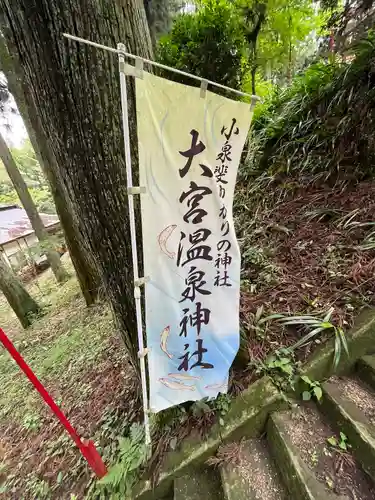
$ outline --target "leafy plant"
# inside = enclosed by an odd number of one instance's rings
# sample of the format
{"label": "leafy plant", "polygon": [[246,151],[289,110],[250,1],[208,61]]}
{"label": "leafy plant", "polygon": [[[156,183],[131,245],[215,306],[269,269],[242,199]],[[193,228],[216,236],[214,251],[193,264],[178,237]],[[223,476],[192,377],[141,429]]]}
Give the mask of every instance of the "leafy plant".
{"label": "leafy plant", "polygon": [[319,458],[317,450],[313,450],[310,455],[310,458],[312,466],[314,467],[318,464],[319,460]]}
{"label": "leafy plant", "polygon": [[302,399],[305,401],[309,401],[313,395],[319,402],[322,398],[322,394],[323,395],[320,383],[316,381],[312,381],[309,377],[305,375],[301,375],[301,380],[308,386],[308,390],[303,391],[302,395]]}
{"label": "leafy plant", "polygon": [[[361,211],[360,207],[343,216],[339,221],[338,226],[347,229],[351,230],[361,228],[371,228],[371,229],[375,227],[375,222],[371,221],[363,222],[355,220],[355,218]],[[367,234],[362,243],[358,248],[363,251],[367,250],[371,250],[375,248],[375,231],[372,231],[368,234]]]}
{"label": "leafy plant", "polygon": [[294,351],[294,350],[307,345],[323,332],[333,332],[335,336],[335,346],[333,364],[334,368],[336,368],[340,360],[343,349],[349,357],[349,352],[345,334],[342,328],[333,324],[330,320],[334,310],[332,307],[322,319],[316,316],[309,315],[284,317],[278,320],[283,326],[303,326],[309,332],[299,340],[292,346],[288,348],[288,351]]}
{"label": "leafy plant", "polygon": [[[373,231],[367,235],[362,243],[359,247],[359,249],[364,251],[367,250],[371,250],[375,249],[375,231]],[[375,226],[375,222],[371,222],[373,223],[367,223],[367,225]]]}
{"label": "leafy plant", "polygon": [[327,438],[327,442],[334,448],[338,448],[344,451],[346,451],[352,446],[348,443],[348,439],[346,435],[342,432],[341,431],[338,439],[334,436]]}
{"label": "leafy plant", "polygon": [[252,151],[249,157],[249,170],[272,174],[293,173],[299,176],[318,176],[323,179],[335,176],[342,171],[348,176],[349,171],[355,181],[374,174],[374,165],[375,151],[372,131],[375,120],[373,83],[375,51],[375,33],[369,32],[366,39],[352,47],[352,56],[349,63],[321,62],[312,65],[303,73],[297,76],[289,88],[277,90],[271,100],[256,113],[253,129],[254,133]]}
{"label": "leafy plant", "polygon": [[285,393],[289,390],[294,390],[299,366],[294,360],[293,354],[285,348],[281,348],[265,359],[266,360],[255,363],[257,373],[267,374],[271,379],[274,385],[280,390],[281,394],[286,398]]}
{"label": "leafy plant", "polygon": [[308,221],[317,220],[318,222],[330,220],[335,218],[339,216],[342,212],[339,210],[327,207],[328,208],[322,207],[324,208],[317,208],[310,211],[307,211],[304,215]]}
{"label": "leafy plant", "polygon": [[26,414],[23,421],[23,427],[28,430],[33,431],[37,431],[40,429],[41,425],[41,420],[39,415],[35,414]]}
{"label": "leafy plant", "polygon": [[224,421],[222,417],[224,417],[228,412],[230,408],[231,400],[231,399],[230,395],[220,393],[214,402],[214,408],[219,416],[219,424],[223,426],[224,425]]}
{"label": "leafy plant", "polygon": [[206,398],[203,400],[199,400],[193,403],[191,410],[192,414],[196,417],[201,417],[205,414],[212,412],[214,410],[207,403],[208,399]]}
{"label": "leafy plant", "polygon": [[118,449],[118,459],[116,463],[112,465],[107,475],[99,481],[98,485],[103,491],[105,495],[109,495],[113,500],[126,498],[130,496],[132,488],[138,477],[140,468],[146,461],[148,457],[148,451],[144,443],[144,432],[143,425],[134,422],[130,428],[130,433],[129,437],[122,437],[118,439],[119,448]]}
{"label": "leafy plant", "polygon": [[49,484],[43,479],[41,479],[34,475],[31,475],[27,480],[26,489],[30,494],[32,498],[45,499],[50,498],[51,490]]}
{"label": "leafy plant", "polygon": [[246,323],[245,327],[255,332],[256,335],[261,338],[265,338],[267,332],[268,324],[271,321],[275,319],[279,319],[284,316],[281,314],[275,314],[269,315],[264,317],[264,306],[260,306],[257,310],[255,314],[250,314],[249,319]]}
{"label": "leafy plant", "polygon": [[337,220],[337,227],[344,229],[350,229],[359,224],[358,223],[358,222],[354,220],[356,216],[360,213],[361,209],[357,208],[345,214]]}
{"label": "leafy plant", "polygon": [[263,285],[268,284],[266,285],[276,282],[279,270],[270,258],[271,250],[252,245],[247,245],[246,240],[242,246],[242,256],[245,269],[245,276],[250,278],[250,283],[254,285],[254,292],[260,290]]}
{"label": "leafy plant", "polygon": [[[210,80],[216,81],[233,88],[240,88],[242,77],[242,57],[245,46],[245,39],[234,5],[229,2],[218,0],[211,0],[200,7],[196,12],[184,13],[177,17],[170,33],[160,39],[157,49],[157,58],[159,62]],[[168,78],[175,78],[182,82],[192,84],[191,79],[174,74],[168,73]]]}

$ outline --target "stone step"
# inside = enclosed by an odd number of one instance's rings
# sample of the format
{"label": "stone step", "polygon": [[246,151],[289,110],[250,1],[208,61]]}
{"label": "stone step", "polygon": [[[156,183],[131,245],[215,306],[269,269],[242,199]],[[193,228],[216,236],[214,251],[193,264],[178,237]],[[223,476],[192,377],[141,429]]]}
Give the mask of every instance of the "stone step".
{"label": "stone step", "polygon": [[292,499],[297,500],[348,500],[354,498],[362,500],[375,499],[372,483],[349,452],[344,455],[340,450],[329,445],[327,439],[336,434],[324,419],[313,402],[289,411],[273,413],[270,417],[267,428],[267,436],[274,459]]}
{"label": "stone step", "polygon": [[343,378],[333,377],[323,385],[323,395],[321,408],[331,421],[338,431],[342,431],[347,437],[349,443],[352,447],[353,453],[361,464],[366,472],[375,480],[375,395],[371,390],[358,380],[354,378]]}
{"label": "stone step", "polygon": [[356,366],[357,372],[360,378],[367,384],[375,390],[375,355],[370,355],[362,357],[358,362]]}
{"label": "stone step", "polygon": [[221,472],[223,489],[226,500],[285,500],[287,496],[271,458],[265,440],[261,439],[251,439],[234,445],[234,455],[229,463],[223,464],[220,468]]}
{"label": "stone step", "polygon": [[192,469],[188,474],[174,480],[174,500],[223,500],[224,498],[219,473],[216,469],[203,467],[199,469]]}

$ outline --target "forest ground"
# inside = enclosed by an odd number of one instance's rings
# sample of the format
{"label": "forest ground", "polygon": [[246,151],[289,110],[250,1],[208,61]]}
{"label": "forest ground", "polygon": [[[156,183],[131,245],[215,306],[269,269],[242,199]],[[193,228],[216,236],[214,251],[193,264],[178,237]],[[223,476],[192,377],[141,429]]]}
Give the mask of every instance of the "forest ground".
{"label": "forest ground", "polygon": [[[4,298],[0,298],[0,324],[12,340],[81,436],[93,439],[102,446],[101,453],[107,460],[118,437],[127,427],[126,415],[133,422],[139,414],[139,399],[133,372],[127,364],[124,349],[115,330],[108,305],[100,304],[87,308],[81,296],[77,280],[74,276],[62,286],[58,286],[49,270],[28,286],[29,292],[45,305],[46,314],[27,330],[23,330]],[[7,353],[0,349],[0,487],[6,498],[83,498],[83,491],[89,487],[91,475],[70,438]],[[63,260],[73,275],[73,269],[69,259]]]}
{"label": "forest ground", "polygon": [[[293,343],[307,333],[306,327],[284,328],[275,320],[259,324],[259,320],[275,313],[323,316],[329,308],[334,307],[332,321],[347,331],[362,308],[374,304],[375,245],[371,244],[375,209],[375,183],[320,185],[302,186],[292,178],[277,187],[263,184],[268,180],[257,179],[249,183],[249,188],[239,183],[235,204],[236,224],[243,257],[241,308],[241,354],[232,373],[230,393],[235,395],[263,373],[274,375],[267,365],[266,356]],[[13,341],[82,436],[93,438],[107,464],[111,464],[118,450],[118,437],[128,434],[131,423],[141,419],[139,384],[129,364],[112,319],[109,307],[104,302],[86,309],[69,259],[66,255],[63,260],[72,274],[71,280],[59,287],[48,270],[27,286],[31,294],[44,304],[46,313],[28,330],[23,330],[4,299],[0,298],[0,324]],[[80,499],[96,487],[91,474],[72,442],[6,353],[0,350],[0,487],[6,498],[57,498]],[[162,456],[193,431],[203,434],[211,424],[228,410],[231,398],[224,396],[209,404],[197,403],[170,410],[158,416],[155,440],[157,444],[151,464],[155,475],[159,469]],[[310,354],[316,344],[322,342],[333,333],[329,331],[290,356],[292,370]]]}
{"label": "forest ground", "polygon": [[[276,313],[301,316],[310,315],[321,319],[332,308],[331,323],[347,332],[362,309],[375,304],[374,276],[375,272],[375,181],[365,181],[358,184],[347,180],[333,184],[323,183],[301,184],[298,179],[286,178],[276,184],[264,175],[239,188],[235,203],[237,235],[240,242],[242,257],[241,329],[242,337],[242,357],[250,363],[247,370],[235,377],[240,389],[259,374],[259,370],[268,371],[261,363],[270,354],[283,347],[292,345],[311,330],[308,325],[283,327],[277,319],[258,324],[260,320]],[[334,333],[331,329],[317,335],[314,341],[294,352],[292,363],[305,360],[316,345],[323,342]]]}

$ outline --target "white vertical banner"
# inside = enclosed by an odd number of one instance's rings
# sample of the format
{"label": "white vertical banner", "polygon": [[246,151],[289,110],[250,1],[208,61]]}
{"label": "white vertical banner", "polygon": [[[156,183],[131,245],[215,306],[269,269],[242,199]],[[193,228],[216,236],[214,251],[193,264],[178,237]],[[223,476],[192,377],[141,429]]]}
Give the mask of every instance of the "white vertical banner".
{"label": "white vertical banner", "polygon": [[156,412],[189,400],[197,400],[227,392],[229,370],[239,347],[240,250],[235,235],[232,212],[233,197],[238,166],[251,121],[250,105],[207,92],[201,98],[201,90],[157,77],[144,71],[142,78],[136,78],[136,95],[140,169],[140,185],[147,189],[141,197],[144,263],[144,275],[150,280],[145,284],[146,327],[150,389],[150,410]]}

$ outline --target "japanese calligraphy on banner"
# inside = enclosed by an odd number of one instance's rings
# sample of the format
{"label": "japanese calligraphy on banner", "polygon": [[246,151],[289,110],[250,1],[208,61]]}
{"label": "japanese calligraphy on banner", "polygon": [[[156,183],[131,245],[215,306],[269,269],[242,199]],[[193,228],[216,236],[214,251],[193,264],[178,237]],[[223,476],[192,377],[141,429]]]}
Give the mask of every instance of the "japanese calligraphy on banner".
{"label": "japanese calligraphy on banner", "polygon": [[250,105],[231,100],[207,91],[205,98],[200,97],[200,89],[180,84],[143,72],[143,79],[136,78],[137,117],[140,163],[140,185],[146,187],[146,194],[141,195],[144,263],[144,275],[150,278],[145,288],[146,322],[151,411],[157,412],[188,400],[197,400],[227,392],[229,369],[239,348],[240,253],[234,230],[232,211],[233,196],[238,165],[251,120]]}

